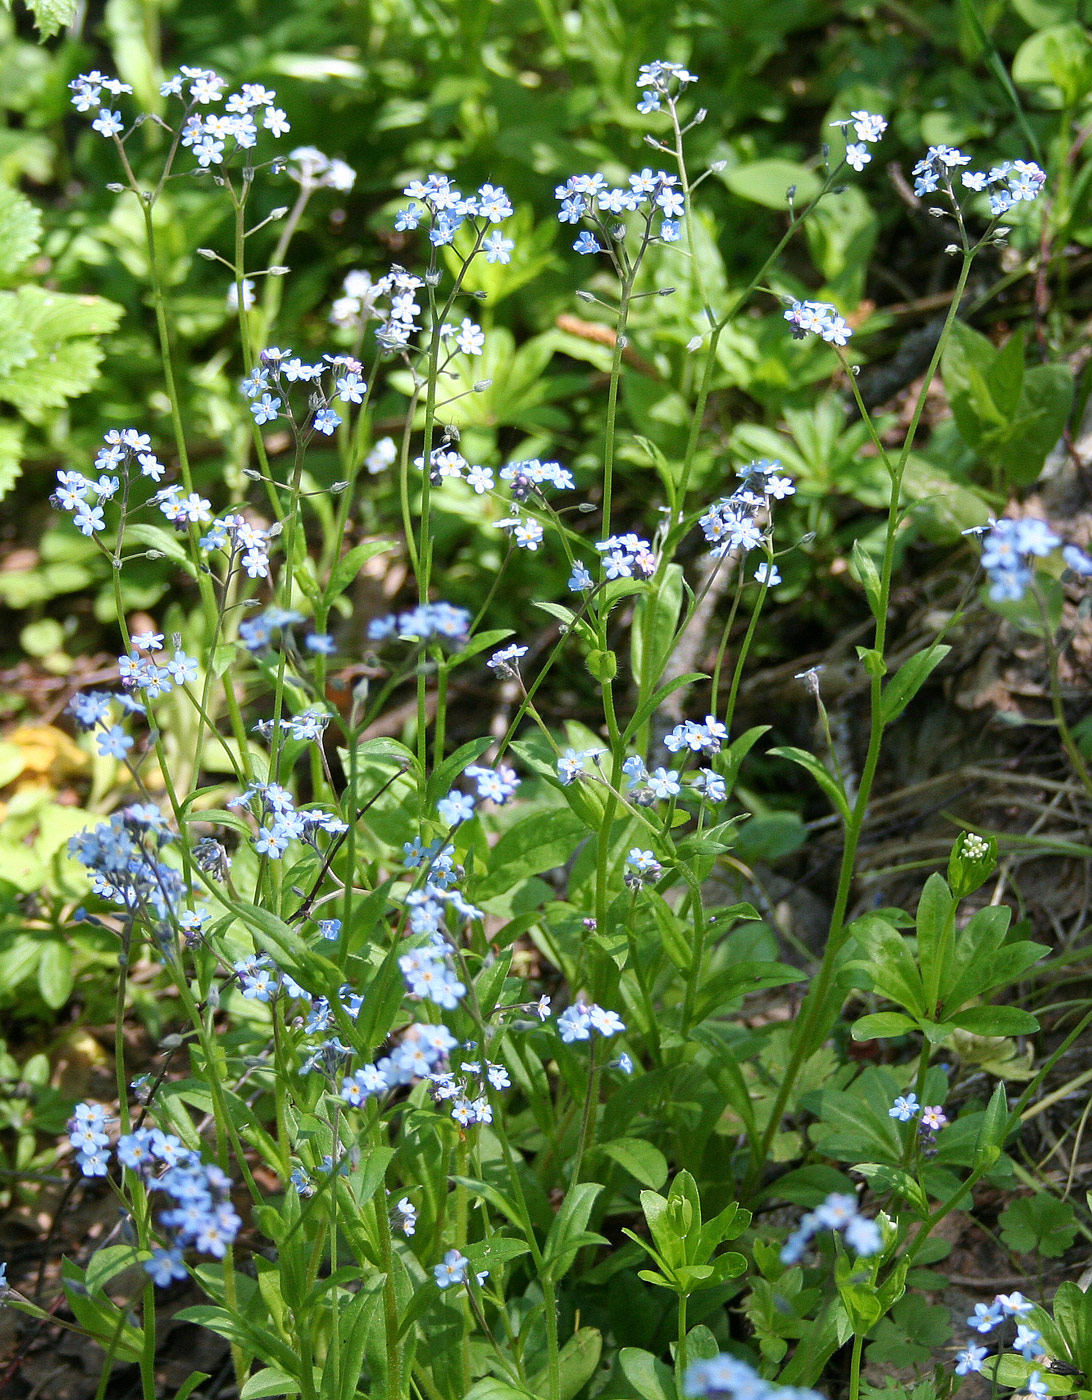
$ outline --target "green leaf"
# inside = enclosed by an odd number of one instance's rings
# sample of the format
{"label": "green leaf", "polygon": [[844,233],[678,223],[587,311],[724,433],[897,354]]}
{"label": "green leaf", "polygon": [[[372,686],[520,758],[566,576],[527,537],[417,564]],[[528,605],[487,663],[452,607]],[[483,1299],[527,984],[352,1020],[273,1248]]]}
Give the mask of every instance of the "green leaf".
{"label": "green leaf", "polygon": [[853,542],[850,567],[851,574],[860,582],[865,592],[869,606],[874,618],[879,621],[882,608],[882,590],[880,574],[872,557],[859,538]]}
{"label": "green leaf", "polygon": [[944,1346],[951,1338],[951,1318],[947,1307],[942,1304],[930,1304],[919,1294],[910,1292],[896,1302],[889,1317],[883,1319],[872,1334],[874,1339],[868,1347],[867,1356],[870,1365],[910,1366],[923,1364],[931,1359],[933,1348]]}
{"label": "green leaf", "polygon": [[1009,1126],[1009,1114],[1004,1084],[999,1082],[990,1100],[981,1122],[975,1144],[972,1162],[973,1170],[980,1171],[992,1166],[1000,1156]]}
{"label": "green leaf", "polygon": [[997,1037],[1030,1034],[1040,1030],[1040,1023],[1034,1015],[1015,1006],[1002,1005],[993,1007],[987,1006],[969,1007],[950,1016],[951,1023],[960,1029],[977,1035]]}
{"label": "green leaf", "polygon": [[517,882],[562,865],[571,858],[573,851],[586,833],[585,824],[566,807],[536,811],[511,826],[490,850],[488,872],[472,887],[471,896],[474,901],[487,901],[506,892]]}
{"label": "green leaf", "polygon": [[819,177],[807,166],[780,158],[771,158],[738,165],[722,173],[721,178],[729,189],[739,197],[773,209],[782,210],[788,207],[787,191],[795,185],[795,204],[798,209],[813,200],[821,187]]}
{"label": "green leaf", "polygon": [[39,250],[42,220],[39,211],[23,194],[0,182],[0,278],[10,278]]}
{"label": "green leaf", "polygon": [[562,1277],[571,1264],[583,1240],[592,1208],[603,1187],[599,1183],[583,1182],[569,1189],[551,1228],[543,1252],[544,1263],[555,1282]]}
{"label": "green leaf", "polygon": [[917,1018],[925,1017],[929,1011],[920,973],[908,943],[900,933],[878,915],[868,914],[853,922],[849,929],[867,954],[867,960],[853,960],[850,966],[866,971],[877,991]]}
{"label": "green leaf", "polygon": [[927,880],[921,894],[916,914],[917,945],[925,996],[924,1012],[932,1016],[938,1002],[947,1005],[946,990],[950,980],[950,970],[954,954],[954,923],[956,903],[943,877],[934,872]]}
{"label": "green leaf", "polygon": [[58,939],[52,939],[43,945],[38,964],[38,985],[43,999],[51,1009],[57,1010],[67,1002],[71,994],[74,981],[73,956],[71,947]]}
{"label": "green leaf", "polygon": [[670,1369],[648,1351],[631,1347],[623,1347],[618,1354],[619,1364],[626,1380],[642,1400],[675,1400],[676,1392],[673,1374]]}
{"label": "green leaf", "polygon": [[899,716],[924,684],[932,672],[949,653],[952,648],[944,644],[936,644],[910,657],[898,670],[884,689],[881,701],[881,716],[884,724],[889,724]]}
{"label": "green leaf", "polygon": [[355,579],[366,562],[377,555],[390,550],[393,545],[387,540],[368,540],[352,548],[335,563],[323,595],[325,601],[329,603],[341,595]]}
{"label": "green leaf", "polygon": [[769,750],[770,756],[786,758],[803,768],[812,776],[831,802],[843,820],[848,822],[850,815],[849,806],[842,788],[817,758],[806,751],[792,746],[780,746]]}
{"label": "green leaf", "polygon": [[4,498],[18,480],[21,473],[23,438],[19,425],[13,422],[0,421],[0,502]]}
{"label": "green leaf", "polygon": [[1009,425],[997,454],[997,460],[1009,480],[1017,485],[1026,486],[1037,480],[1047,456],[1058,441],[1069,417],[1074,391],[1073,372],[1065,365],[1042,365],[1028,370],[1015,416]]}
{"label": "green leaf", "polygon": [[905,1034],[915,1028],[916,1021],[899,1012],[881,1012],[860,1017],[851,1027],[851,1036],[856,1041],[865,1041],[875,1039],[894,1038]]}
{"label": "green leaf", "polygon": [[142,523],[130,523],[125,528],[125,544],[141,544],[147,549],[156,551],[183,567],[192,578],[196,579],[197,571],[179,536],[159,526]]}
{"label": "green leaf", "polygon": [[1012,76],[1014,83],[1032,90],[1042,105],[1055,108],[1074,106],[1084,98],[1092,84],[1092,44],[1083,25],[1071,22],[1051,25],[1030,36],[1021,46],[1013,59]]}
{"label": "green leaf", "polygon": [[266,1367],[249,1378],[239,1392],[240,1400],[272,1400],[276,1397],[299,1394],[301,1387],[300,1381],[276,1367]]}
{"label": "green leaf", "polygon": [[863,1163],[854,1165],[854,1171],[865,1177],[873,1191],[878,1193],[892,1192],[908,1202],[923,1218],[928,1215],[929,1208],[926,1193],[913,1175],[905,1170],[886,1163]]}
{"label": "green leaf", "polygon": [[666,1181],[668,1174],[668,1163],[662,1152],[651,1143],[641,1139],[631,1138],[621,1138],[601,1145],[597,1151],[615,1161],[627,1172],[644,1186],[657,1191]]}
{"label": "green leaf", "polygon": [[86,391],[97,378],[103,353],[94,338],[116,328],[124,308],[100,298],[59,293],[25,285],[16,292],[0,292],[0,321],[5,339],[14,331],[30,337],[26,356],[17,364],[3,365],[5,346],[0,346],[0,400],[10,403],[29,417],[37,417],[45,408],[57,407]]}
{"label": "green leaf", "polygon": [[[26,6],[32,15],[39,32],[39,40],[45,40],[51,38],[72,23],[76,15],[77,0],[25,0]],[[10,9],[10,0],[4,0],[5,7]]]}
{"label": "green leaf", "polygon": [[[560,1400],[571,1400],[587,1384],[597,1369],[602,1351],[602,1334],[597,1328],[581,1327],[562,1347],[558,1356]],[[548,1371],[544,1368],[532,1382],[534,1395],[540,1396],[548,1393]]]}
{"label": "green leaf", "polygon": [[1072,1205],[1044,1192],[1039,1192],[1032,1196],[1020,1198],[1008,1204],[1002,1212],[999,1220],[1001,1237],[1005,1244],[1018,1253],[1037,1253],[1046,1258],[1060,1258],[1073,1243],[1077,1233],[1077,1224]]}

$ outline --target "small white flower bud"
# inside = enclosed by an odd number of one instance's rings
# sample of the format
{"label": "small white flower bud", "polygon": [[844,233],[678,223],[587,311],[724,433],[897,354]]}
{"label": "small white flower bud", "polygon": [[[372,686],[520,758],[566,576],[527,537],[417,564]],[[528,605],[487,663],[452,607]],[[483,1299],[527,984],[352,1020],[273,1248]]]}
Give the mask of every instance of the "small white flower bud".
{"label": "small white flower bud", "polygon": [[270,221],[278,220],[286,216],[289,211],[289,206],[282,206],[275,209],[267,216]]}
{"label": "small white flower bud", "polygon": [[727,165],[727,161],[723,159],[714,161],[710,164],[709,168],[712,173],[719,173],[725,169]]}
{"label": "small white flower bud", "polygon": [[575,294],[578,299],[590,303],[594,302],[596,298],[593,293],[583,289],[578,289]]}
{"label": "small white flower bud", "polygon": [[197,255],[207,260],[218,260],[219,256],[216,251],[208,248],[196,248]]}
{"label": "small white flower bud", "polygon": [[490,388],[492,384],[492,379],[486,379],[475,382],[473,387],[474,392],[480,393],[484,392]]}
{"label": "small white flower bud", "polygon": [[687,342],[686,349],[687,353],[694,353],[700,348],[703,342],[703,337],[700,335],[695,335]]}
{"label": "small white flower bud", "polygon": [[290,271],[290,267],[278,265],[267,268],[267,275],[277,277],[288,275]]}
{"label": "small white flower bud", "polygon": [[116,194],[124,192],[125,186],[118,182],[111,182],[106,185],[107,191]]}

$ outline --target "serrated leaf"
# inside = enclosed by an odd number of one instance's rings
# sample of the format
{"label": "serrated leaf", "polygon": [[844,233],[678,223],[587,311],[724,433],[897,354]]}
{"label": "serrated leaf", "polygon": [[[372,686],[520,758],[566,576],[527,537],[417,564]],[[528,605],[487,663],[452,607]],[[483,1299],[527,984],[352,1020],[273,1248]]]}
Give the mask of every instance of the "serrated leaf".
{"label": "serrated leaf", "polygon": [[18,424],[7,422],[0,422],[0,500],[1,502],[18,480],[21,474],[22,444],[22,434]]}
{"label": "serrated leaf", "polygon": [[33,16],[35,24],[39,32],[39,40],[45,40],[51,38],[74,21],[78,0],[25,0],[27,8]]}
{"label": "serrated leaf", "polygon": [[[31,417],[50,407],[57,407],[86,391],[97,378],[103,352],[94,337],[114,330],[123,313],[123,308],[102,298],[57,293],[26,285],[13,293],[0,293],[0,319],[6,339],[14,329],[31,337],[30,353],[19,363],[10,365],[0,376],[0,398]],[[0,347],[0,364],[3,358],[4,347]]]}
{"label": "serrated leaf", "polygon": [[39,250],[41,231],[41,215],[38,209],[20,192],[0,182],[0,277],[6,278],[12,276]]}

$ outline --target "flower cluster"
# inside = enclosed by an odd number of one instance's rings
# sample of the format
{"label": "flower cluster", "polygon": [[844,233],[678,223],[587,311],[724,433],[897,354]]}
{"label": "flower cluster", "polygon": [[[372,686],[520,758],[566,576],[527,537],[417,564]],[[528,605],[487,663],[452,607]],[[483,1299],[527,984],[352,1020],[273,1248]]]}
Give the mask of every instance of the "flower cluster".
{"label": "flower cluster", "polygon": [[[475,232],[475,250],[483,249],[489,262],[508,263],[514,244],[496,228],[489,227],[503,222],[513,214],[513,207],[503,187],[483,183],[476,195],[464,196],[447,175],[432,173],[426,181],[413,180],[402,191],[412,202],[398,212],[394,226],[399,232],[416,229],[426,214],[429,221],[429,241],[436,247],[451,244],[458,230],[469,220]],[[419,209],[415,201],[420,201],[424,209]]]}
{"label": "flower cluster", "polygon": [[676,726],[664,736],[663,745],[669,752],[676,753],[682,751],[700,752],[711,756],[719,752],[723,744],[727,742],[729,736],[726,726],[712,715],[707,715],[703,724],[688,719]]}
{"label": "flower cluster", "polygon": [[[987,192],[990,215],[994,219],[999,218],[1016,204],[1035,200],[1045,186],[1046,174],[1034,161],[1006,161],[985,171],[962,170],[960,182],[964,189],[972,193]],[[956,207],[959,202],[951,179],[955,170],[971,164],[971,157],[957,149],[945,145],[929,146],[926,156],[917,162],[913,168],[915,194],[921,197],[942,190]]]}
{"label": "flower cluster", "polygon": [[[641,806],[651,806],[654,802],[682,796],[693,796],[716,804],[726,801],[727,791],[724,779],[711,768],[701,768],[688,783],[683,783],[681,770],[658,767],[650,772],[640,757],[632,756],[623,761],[623,770],[627,776],[627,789],[636,803]],[[720,739],[711,736],[701,727],[690,721],[673,729],[668,737],[674,746],[683,747],[689,738],[695,741],[695,746],[709,744],[709,752],[716,752],[720,746]],[[715,727],[721,731],[725,727],[709,717]]]}
{"label": "flower cluster", "polygon": [[[997,1294],[989,1304],[976,1304],[972,1315],[967,1318],[967,1326],[977,1335],[984,1336],[1005,1325],[1011,1319],[1016,1323],[1016,1334],[1011,1348],[1027,1361],[1037,1361],[1046,1355],[1040,1332],[1021,1320],[1033,1311],[1033,1305],[1018,1292],[1010,1294]],[[972,1342],[956,1355],[955,1370],[957,1375],[982,1372],[984,1363],[989,1354],[988,1347]],[[1034,1369],[1021,1389],[1035,1400],[1043,1400],[1048,1393],[1048,1388],[1039,1371]]]}
{"label": "flower cluster", "polygon": [[427,1000],[445,1009],[454,1009],[465,994],[467,988],[458,978],[449,962],[446,949],[432,943],[399,956],[399,965],[409,994],[421,1000]]}
{"label": "flower cluster", "polygon": [[133,915],[142,917],[159,926],[157,932],[166,938],[179,919],[182,903],[188,893],[186,884],[178,870],[159,859],[159,852],[174,839],[160,810],[148,804],[135,804],[114,813],[107,822],[80,832],[70,838],[67,846],[68,854],[88,869],[93,893]]}
{"label": "flower cluster", "polygon": [[381,1096],[394,1088],[430,1078],[431,1072],[446,1062],[449,1053],[459,1042],[443,1024],[412,1023],[404,1032],[399,1042],[389,1054],[343,1078],[340,1097],[352,1107],[361,1107],[369,1098]]}
{"label": "flower cluster", "polygon": [[297,809],[292,796],[284,787],[274,782],[253,782],[240,794],[226,801],[226,806],[231,809],[249,806],[258,824],[258,832],[253,844],[257,853],[273,860],[282,858],[292,840],[301,840],[315,847],[317,831],[321,830],[333,836],[342,835],[347,829],[347,824],[331,812],[318,809]]}
{"label": "flower cluster", "polygon": [[410,639],[420,642],[438,641],[447,644],[454,650],[461,650],[469,639],[471,616],[467,610],[442,601],[423,604],[411,610],[374,619],[368,624],[367,635],[371,642],[381,642],[389,638]]}
{"label": "flower cluster", "polygon": [[826,342],[838,346],[845,346],[853,333],[848,324],[832,304],[814,301],[801,301],[793,300],[782,315],[793,326],[793,339],[803,339],[810,333],[816,334]]}
{"label": "flower cluster", "polygon": [[[190,1247],[215,1258],[223,1258],[228,1245],[234,1240],[243,1223],[230,1202],[231,1182],[218,1167],[203,1163],[197,1151],[184,1147],[179,1138],[155,1128],[139,1128],[118,1138],[115,1151],[118,1164],[141,1175],[150,1193],[166,1196],[171,1207],[159,1213],[158,1222],[170,1241],[169,1248],[155,1247],[143,1267],[157,1285],[164,1286],[187,1272],[182,1262],[183,1250]],[[106,1177],[109,1163],[109,1135],[104,1131],[110,1120],[102,1104],[79,1103],[68,1126],[69,1141],[77,1150],[77,1161],[84,1177]]]}
{"label": "flower cluster", "polygon": [[472,817],[476,802],[488,800],[503,806],[517,791],[520,781],[514,771],[506,765],[496,769],[478,765],[470,765],[464,771],[464,775],[475,783],[475,792],[472,796],[453,789],[437,803],[438,816],[449,826],[455,826]]}
{"label": "flower cluster", "polygon": [[634,578],[651,579],[655,573],[657,561],[650,542],[632,532],[621,535],[612,535],[605,540],[596,543],[595,548],[600,553],[605,579]]}
{"label": "flower cluster", "polygon": [[493,1122],[493,1112],[488,1096],[488,1087],[498,1092],[511,1086],[511,1080],[508,1071],[503,1065],[487,1061],[469,1060],[459,1062],[459,1076],[451,1070],[434,1070],[429,1074],[430,1092],[437,1102],[450,1102],[450,1116],[462,1128]]}
{"label": "flower cluster", "polygon": [[915,1118],[919,1118],[918,1139],[923,1156],[931,1157],[936,1155],[936,1137],[940,1130],[949,1121],[941,1105],[922,1107],[915,1092],[904,1096],[896,1097],[892,1106],[888,1111],[889,1116],[903,1123],[908,1122]]}
{"label": "flower cluster", "polygon": [[[291,129],[284,111],[276,106],[276,92],[256,83],[246,83],[225,98],[226,79],[211,70],[185,66],[160,85],[161,96],[178,98],[187,106],[180,133],[180,144],[191,151],[201,169],[221,165],[237,151],[249,151],[257,145],[260,129],[268,132],[277,140]],[[69,84],[72,104],[81,112],[97,112],[91,127],[107,138],[118,138],[125,128],[120,111],[105,106],[104,93],[113,99],[133,92],[131,86],[96,71],[76,76]],[[202,112],[197,109],[222,105],[222,110]]]}
{"label": "flower cluster", "polygon": [[[705,538],[713,547],[709,553],[717,559],[733,551],[748,552],[760,546],[764,540],[774,502],[786,499],[796,491],[791,477],[781,474],[781,462],[776,459],[757,459],[738,469],[741,485],[729,496],[717,500],[699,520]],[[773,584],[780,580],[769,569],[757,579]]]}
{"label": "flower cluster", "polygon": [[563,1043],[568,1043],[588,1041],[594,1031],[606,1039],[625,1031],[626,1027],[616,1012],[607,1010],[596,1004],[577,1001],[565,1009],[557,1018],[557,1027]]}
{"label": "flower cluster", "polygon": [[782,1263],[790,1266],[799,1262],[812,1238],[821,1230],[841,1231],[847,1244],[861,1257],[878,1254],[883,1248],[882,1232],[875,1220],[859,1215],[856,1196],[832,1193],[814,1210],[804,1215],[796,1229],[789,1236],[779,1253]]}
{"label": "flower cluster", "polygon": [[246,649],[253,652],[260,652],[271,646],[279,634],[294,625],[304,621],[303,615],[296,611],[272,606],[239,624],[239,639]]}
{"label": "flower cluster", "polygon": [[688,1367],[683,1380],[683,1395],[698,1400],[822,1400],[816,1392],[796,1387],[772,1384],[764,1379],[746,1363],[727,1353],[721,1353],[711,1359],[695,1362]]}
{"label": "flower cluster", "polygon": [[219,551],[227,555],[229,576],[238,565],[252,579],[269,577],[269,552],[271,537],[269,530],[251,525],[241,514],[229,513],[220,519],[213,521],[208,530],[200,539],[200,546],[205,555]]}
{"label": "flower cluster", "polygon": [[849,118],[831,123],[846,132],[852,126],[856,140],[847,144],[844,158],[847,163],[859,172],[870,162],[872,157],[868,147],[880,140],[888,124],[886,119],[880,115],[860,110],[852,112]]}
{"label": "flower cluster", "polygon": [[596,747],[578,751],[570,747],[566,749],[556,762],[558,776],[562,786],[567,786],[574,782],[586,769],[585,765],[589,759],[598,766],[597,759],[607,751],[600,747]]}
{"label": "flower cluster", "polygon": [[342,423],[342,416],[331,406],[336,400],[342,404],[361,405],[369,388],[363,379],[361,362],[350,355],[325,355],[317,362],[307,363],[287,349],[274,346],[263,349],[259,355],[259,364],[240,382],[240,392],[250,400],[249,408],[257,427],[276,421],[283,411],[295,428],[302,428],[306,423],[306,415],[298,423],[288,401],[291,386],[302,383],[309,386],[307,407],[311,430],[330,437]]}
{"label": "flower cluster", "polygon": [[[555,197],[559,202],[558,220],[574,226],[586,221],[591,228],[582,230],[572,245],[579,254],[592,254],[611,249],[626,238],[628,230],[624,218],[626,214],[635,213],[641,216],[641,247],[655,241],[670,243],[680,240],[679,221],[685,216],[685,203],[678,176],[647,167],[627,177],[628,187],[611,188],[602,173],[569,176],[565,183],[555,188]],[[659,218],[658,230],[653,234],[653,221]]]}
{"label": "flower cluster", "polygon": [[637,105],[637,110],[646,115],[654,111],[659,111],[665,100],[672,107],[687,86],[698,81],[697,76],[691,73],[682,65],[662,60],[655,60],[649,63],[641,65],[636,83],[637,87],[644,90],[641,100]]}
{"label": "flower cluster", "polygon": [[293,716],[276,720],[268,719],[257,722],[253,727],[255,732],[268,740],[276,728],[296,741],[315,742],[321,738],[332,717],[329,712],[310,707]]}
{"label": "flower cluster", "polygon": [[1017,520],[1003,518],[992,522],[983,540],[981,561],[990,581],[990,597],[995,601],[1020,601],[1032,581],[1033,574],[1028,562],[1031,557],[1045,557],[1063,543],[1045,521],[1032,517]]}
{"label": "flower cluster", "polygon": [[60,470],[57,474],[57,488],[51,497],[51,503],[55,508],[71,512],[77,529],[87,537],[105,529],[104,504],[122,491],[122,499],[128,501],[131,470],[134,463],[139,467],[138,480],[141,475],[158,482],[167,470],[151,450],[150,438],[133,428],[108,431],[104,438],[105,445],[96,455],[95,468],[101,473],[96,480],[73,470]]}

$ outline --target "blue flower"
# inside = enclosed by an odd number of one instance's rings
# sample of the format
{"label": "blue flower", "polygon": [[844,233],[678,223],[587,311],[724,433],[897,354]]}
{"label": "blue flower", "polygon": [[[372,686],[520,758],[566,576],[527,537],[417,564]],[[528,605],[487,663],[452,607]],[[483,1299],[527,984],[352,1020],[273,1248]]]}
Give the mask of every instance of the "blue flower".
{"label": "blue flower", "polygon": [[445,1289],[453,1285],[459,1285],[466,1281],[469,1260],[456,1249],[451,1249],[445,1255],[442,1263],[435,1266],[433,1270],[435,1280],[440,1289]]}
{"label": "blue flower", "polygon": [[267,392],[262,394],[261,399],[257,402],[251,403],[249,407],[257,425],[262,425],[275,420],[278,416],[281,405],[281,399]]}
{"label": "blue flower", "polygon": [[1013,1344],[1013,1349],[1021,1354],[1025,1360],[1033,1360],[1045,1353],[1041,1335],[1038,1331],[1024,1324],[1018,1324],[1017,1334]]}
{"label": "blue flower", "polygon": [[1043,1382],[1039,1370],[1034,1370],[1029,1376],[1025,1388],[1026,1392],[1036,1400],[1044,1400],[1049,1392],[1048,1386]]}
{"label": "blue flower", "polygon": [[989,1304],[979,1303],[975,1305],[974,1312],[967,1320],[967,1325],[975,1331],[984,1335],[992,1331],[1002,1320],[1003,1315],[1001,1306],[996,1299]]}
{"label": "blue flower", "polygon": [[315,412],[313,420],[313,426],[315,430],[330,437],[342,422],[341,418],[332,408],[323,408]]}
{"label": "blue flower", "polygon": [[573,244],[573,250],[580,254],[594,254],[603,250],[597,239],[587,230],[581,232]]}
{"label": "blue flower", "polygon": [[173,1280],[185,1278],[188,1272],[182,1261],[182,1250],[176,1246],[170,1249],[164,1249],[160,1247],[153,1248],[152,1257],[144,1261],[143,1266],[156,1286],[164,1287],[170,1284]]}
{"label": "blue flower", "polygon": [[484,240],[483,249],[486,255],[486,261],[491,264],[496,263],[506,264],[510,262],[512,252],[515,245],[513,240],[504,238],[499,229],[494,231]]}
{"label": "blue flower", "polygon": [[987,1355],[987,1348],[979,1346],[970,1346],[957,1354],[955,1369],[956,1374],[961,1376],[972,1372],[981,1373],[983,1361]]}
{"label": "blue flower", "polygon": [[445,798],[440,799],[437,804],[437,811],[441,819],[449,826],[453,827],[471,818],[474,813],[474,799],[453,788]]}
{"label": "blue flower", "polygon": [[920,1107],[916,1094],[912,1093],[907,1096],[896,1097],[893,1105],[888,1111],[890,1117],[895,1118],[902,1122],[907,1122],[918,1114]]}

